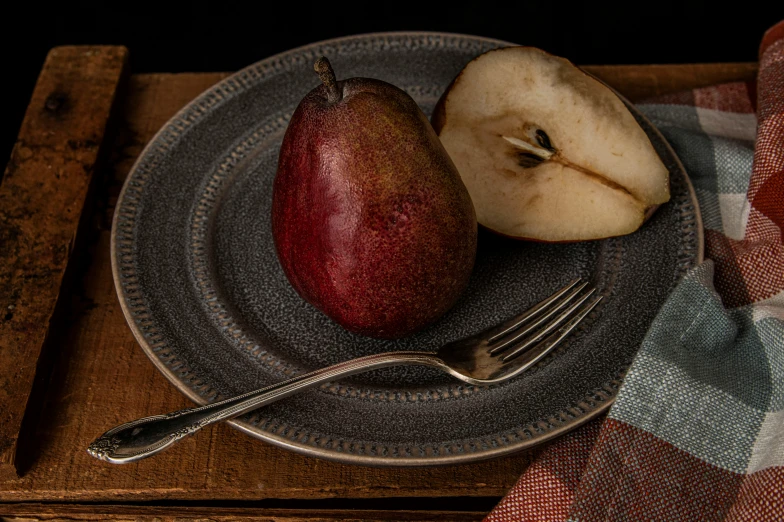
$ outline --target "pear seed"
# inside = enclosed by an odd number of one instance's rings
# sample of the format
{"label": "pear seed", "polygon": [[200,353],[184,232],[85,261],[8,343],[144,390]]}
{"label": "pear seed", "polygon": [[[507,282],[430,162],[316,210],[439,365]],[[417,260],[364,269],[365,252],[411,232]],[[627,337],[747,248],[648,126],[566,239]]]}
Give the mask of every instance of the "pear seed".
{"label": "pear seed", "polygon": [[536,138],[538,143],[544,148],[554,152],[555,150],[550,141],[549,137],[545,131],[541,129],[537,129],[536,134]]}
{"label": "pear seed", "polygon": [[518,163],[520,167],[527,168],[531,168],[541,164],[545,159],[533,153],[522,152],[518,154]]}

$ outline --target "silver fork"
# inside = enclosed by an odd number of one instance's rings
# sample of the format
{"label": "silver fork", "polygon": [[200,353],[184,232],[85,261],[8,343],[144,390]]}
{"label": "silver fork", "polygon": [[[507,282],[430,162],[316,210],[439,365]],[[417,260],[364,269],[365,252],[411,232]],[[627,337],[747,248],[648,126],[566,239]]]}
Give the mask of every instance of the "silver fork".
{"label": "silver fork", "polygon": [[467,383],[477,385],[497,384],[517,376],[540,360],[562,342],[599,302],[601,296],[588,301],[595,289],[584,291],[589,284],[578,279],[516,317],[473,336],[445,344],[437,352],[390,352],[358,358],[298,376],[274,385],[208,405],[139,419],[118,426],[108,431],[91,443],[87,450],[93,457],[115,464],[134,462],[154,455],[181,439],[217,422],[233,418],[301,391],[326,382],[378,368],[402,365],[422,365],[436,367]]}

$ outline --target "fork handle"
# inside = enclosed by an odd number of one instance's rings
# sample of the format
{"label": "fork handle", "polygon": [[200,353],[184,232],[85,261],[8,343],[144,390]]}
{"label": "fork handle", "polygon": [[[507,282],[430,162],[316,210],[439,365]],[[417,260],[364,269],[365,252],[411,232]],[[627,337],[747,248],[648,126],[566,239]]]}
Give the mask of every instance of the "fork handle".
{"label": "fork handle", "polygon": [[91,443],[87,450],[93,457],[115,464],[134,462],[156,454],[183,438],[194,433],[211,424],[233,418],[301,391],[329,381],[379,368],[402,365],[423,365],[444,368],[444,363],[433,352],[388,352],[354,359],[298,376],[264,388],[208,405],[142,418],[120,425],[108,431]]}

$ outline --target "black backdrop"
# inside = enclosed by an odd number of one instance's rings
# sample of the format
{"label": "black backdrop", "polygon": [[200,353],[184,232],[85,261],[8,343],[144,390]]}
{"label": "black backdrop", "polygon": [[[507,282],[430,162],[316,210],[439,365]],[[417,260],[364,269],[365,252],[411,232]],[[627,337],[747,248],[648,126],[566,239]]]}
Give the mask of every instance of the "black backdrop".
{"label": "black backdrop", "polygon": [[334,0],[311,3],[288,0],[272,2],[193,1],[186,4],[126,2],[122,4],[104,1],[42,3],[30,1],[4,5],[0,32],[3,73],[3,112],[0,121],[0,158],[6,163],[37,76],[49,48],[69,44],[121,44],[129,47],[132,72],[233,71],[281,51],[323,39],[367,32],[405,30],[428,30],[474,34],[536,46],[580,64],[683,63],[756,60],[758,44],[765,29],[784,17],[782,0],[734,2],[685,0],[652,2],[629,1],[615,4],[596,0],[580,3],[546,0],[518,0],[514,2],[475,0],[469,4],[372,0],[354,4]]}

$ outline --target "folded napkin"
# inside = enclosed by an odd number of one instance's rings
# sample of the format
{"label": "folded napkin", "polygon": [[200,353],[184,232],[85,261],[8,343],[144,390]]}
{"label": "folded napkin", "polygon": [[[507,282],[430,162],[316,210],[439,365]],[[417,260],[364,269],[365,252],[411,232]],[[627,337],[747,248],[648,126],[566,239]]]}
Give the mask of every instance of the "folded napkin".
{"label": "folded napkin", "polygon": [[547,447],[485,521],[500,521],[757,520],[784,521],[784,195],[784,20],[768,31],[762,40],[758,82],[724,84],[657,99],[639,106],[667,138],[683,162],[699,199],[705,235],[705,262],[691,270],[678,285],[651,326],[606,419],[594,421]]}

